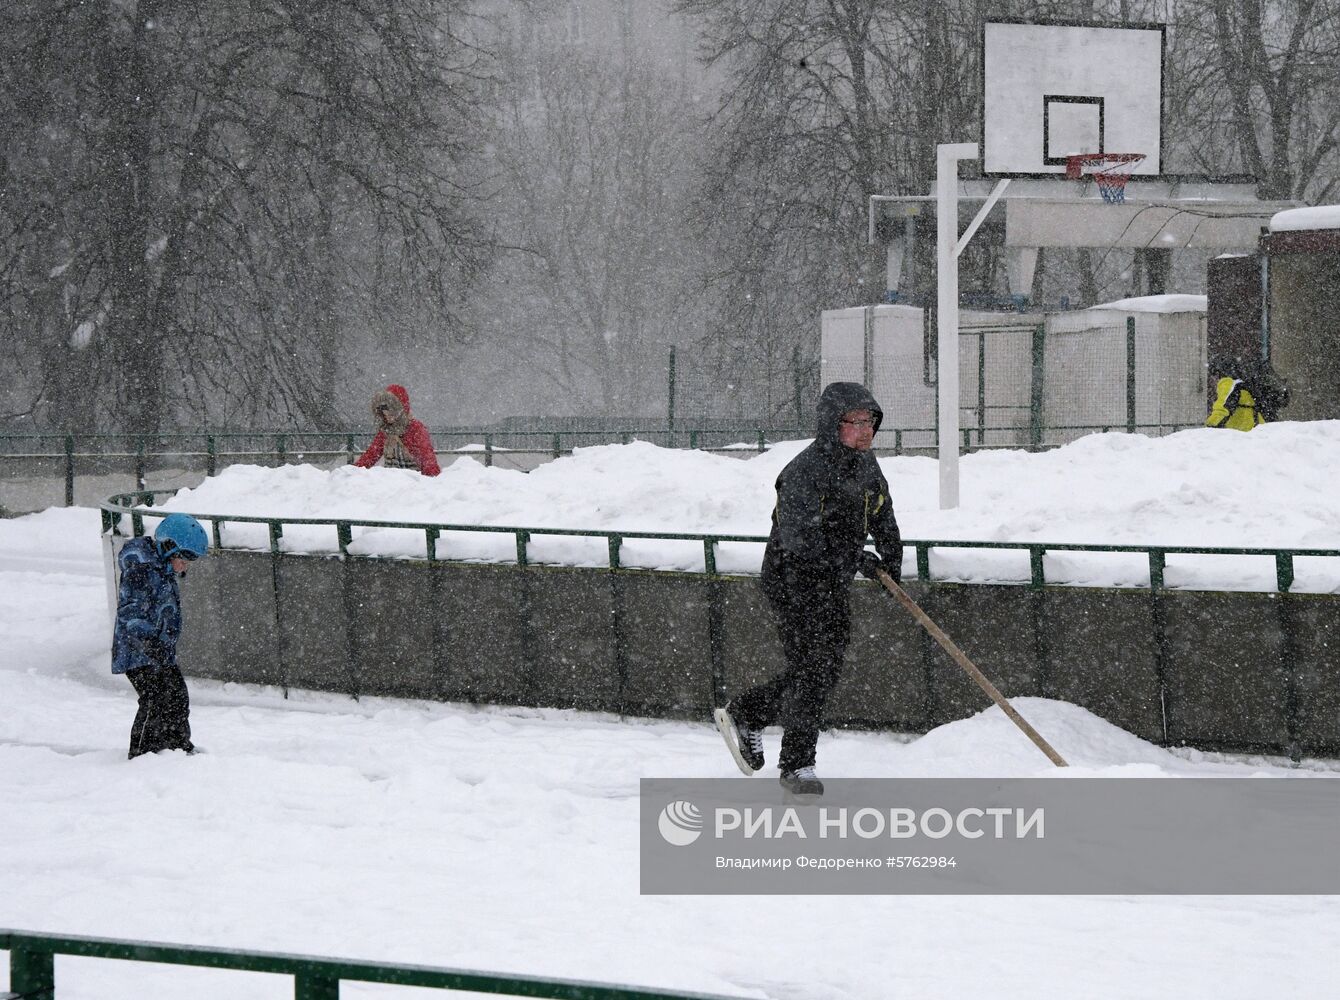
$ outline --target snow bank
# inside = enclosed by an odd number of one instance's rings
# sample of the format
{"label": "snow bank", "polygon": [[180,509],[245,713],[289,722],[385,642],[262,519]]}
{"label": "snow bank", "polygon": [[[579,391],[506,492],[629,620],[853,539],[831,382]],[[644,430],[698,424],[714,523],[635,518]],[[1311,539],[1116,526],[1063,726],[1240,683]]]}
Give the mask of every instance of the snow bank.
{"label": "snow bank", "polygon": [[1130,313],[1161,313],[1206,312],[1208,300],[1207,295],[1183,294],[1165,294],[1127,298],[1090,307],[1090,310],[1112,310]]}
{"label": "snow bank", "polygon": [[[1041,453],[1007,450],[976,452],[961,459],[961,507],[940,511],[936,461],[910,456],[882,458],[905,539],[1213,547],[1340,549],[1340,511],[1333,502],[1334,470],[1340,457],[1340,421],[1283,422],[1242,434],[1200,428],[1156,438],[1118,433],[1089,435],[1065,447]],[[765,536],[769,528],[775,477],[806,442],[784,442],[762,454],[744,458],[662,448],[646,443],[585,448],[526,473],[487,467],[462,457],[435,479],[393,469],[234,466],[164,505],[167,510],[283,518],[340,518],[489,526]],[[1271,590],[1275,585],[1275,562],[1269,557],[1171,556],[1165,582],[1173,587]],[[1146,586],[1149,566],[1144,554],[1057,553],[1044,564],[1050,581],[1099,586]],[[972,581],[1028,579],[1027,553],[940,549],[931,555],[936,578]],[[702,571],[702,546],[691,542],[625,542],[626,565]],[[508,561],[516,556],[513,536],[451,532],[439,543],[441,557]],[[531,553],[537,561],[582,565],[606,565],[604,541],[535,536]],[[354,531],[355,553],[423,557],[423,531],[365,528]],[[1340,558],[1298,558],[1296,589],[1315,592],[1340,591]],[[338,547],[333,527],[288,526],[282,542],[288,551],[333,551]],[[727,572],[757,572],[761,545],[722,545],[720,568]],[[263,525],[229,524],[222,533],[226,545],[266,548],[269,538]]]}
{"label": "snow bank", "polygon": [[1271,232],[1316,230],[1327,229],[1340,229],[1340,205],[1328,205],[1290,209],[1279,212],[1272,216],[1269,226]]}

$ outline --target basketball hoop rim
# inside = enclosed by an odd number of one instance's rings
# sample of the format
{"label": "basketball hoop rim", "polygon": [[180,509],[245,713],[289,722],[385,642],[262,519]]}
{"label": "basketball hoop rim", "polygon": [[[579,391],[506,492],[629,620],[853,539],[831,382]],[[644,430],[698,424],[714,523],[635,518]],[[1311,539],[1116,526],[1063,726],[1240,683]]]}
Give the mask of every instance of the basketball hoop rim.
{"label": "basketball hoop rim", "polygon": [[[1127,176],[1141,162],[1147,158],[1147,154],[1137,153],[1087,153],[1067,156],[1065,174],[1066,180],[1080,180],[1084,175],[1084,167],[1092,167],[1091,175],[1096,176],[1100,174],[1108,175]],[[1129,168],[1121,171],[1122,167]]]}

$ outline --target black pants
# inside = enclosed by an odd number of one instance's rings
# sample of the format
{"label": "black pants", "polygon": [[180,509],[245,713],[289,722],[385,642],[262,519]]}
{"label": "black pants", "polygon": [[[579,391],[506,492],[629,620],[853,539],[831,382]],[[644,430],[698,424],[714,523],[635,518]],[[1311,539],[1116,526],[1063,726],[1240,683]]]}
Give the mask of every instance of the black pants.
{"label": "black pants", "polygon": [[127,671],[126,676],[137,691],[139,707],[132,727],[128,756],[132,759],[142,754],[168,749],[192,750],[189,716],[189,696],[184,678],[178,666],[165,667],[145,667]]}
{"label": "black pants", "polygon": [[783,647],[787,667],[779,675],[731,700],[730,708],[737,721],[749,728],[760,729],[780,722],[784,729],[779,766],[784,772],[815,764],[818,736],[826,700],[840,676],[850,630],[850,608],[847,588],[799,594],[784,592],[768,594]]}

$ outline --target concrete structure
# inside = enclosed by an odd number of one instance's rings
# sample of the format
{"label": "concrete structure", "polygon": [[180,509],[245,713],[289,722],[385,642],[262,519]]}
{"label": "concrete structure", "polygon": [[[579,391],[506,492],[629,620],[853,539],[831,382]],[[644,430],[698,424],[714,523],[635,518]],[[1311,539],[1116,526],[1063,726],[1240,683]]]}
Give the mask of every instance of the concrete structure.
{"label": "concrete structure", "polygon": [[[187,619],[212,625],[186,629],[180,654],[187,674],[230,681],[341,692],[569,708],[706,721],[727,694],[780,668],[782,657],[764,597],[752,577],[291,555],[223,550],[195,566],[183,597]],[[908,590],[1008,696],[1036,695],[1071,701],[1156,744],[1300,754],[1340,754],[1340,682],[1332,652],[1340,641],[1340,596],[910,583]],[[977,713],[990,705],[985,696],[875,585],[858,581],[854,593],[855,628],[844,677],[829,705],[828,724],[918,732]]]}
{"label": "concrete structure", "polygon": [[1281,417],[1286,420],[1340,419],[1340,205],[1289,209],[1274,216],[1250,253],[1217,258],[1209,264],[1209,367],[1214,374],[1234,355],[1266,356],[1290,387],[1290,404]]}
{"label": "concrete structure", "polygon": [[1291,402],[1284,416],[1298,420],[1340,418],[1340,206],[1332,206],[1329,214],[1323,209],[1298,210],[1297,214],[1286,212],[1272,219],[1271,231],[1260,239],[1260,253],[1264,256],[1267,294],[1267,344],[1271,363],[1290,386]]}

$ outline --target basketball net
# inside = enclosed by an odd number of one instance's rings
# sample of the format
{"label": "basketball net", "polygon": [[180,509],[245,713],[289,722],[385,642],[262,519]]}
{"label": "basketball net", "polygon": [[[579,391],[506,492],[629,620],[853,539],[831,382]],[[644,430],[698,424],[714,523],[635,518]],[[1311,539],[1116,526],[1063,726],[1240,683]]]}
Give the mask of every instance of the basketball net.
{"label": "basketball net", "polygon": [[1078,180],[1085,176],[1091,176],[1097,185],[1104,202],[1111,204],[1124,203],[1126,183],[1136,167],[1146,158],[1145,154],[1133,153],[1092,153],[1068,156],[1065,177],[1071,180]]}

